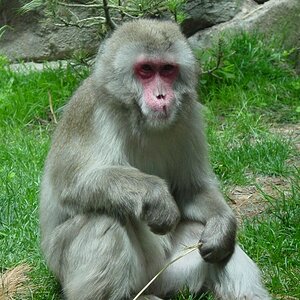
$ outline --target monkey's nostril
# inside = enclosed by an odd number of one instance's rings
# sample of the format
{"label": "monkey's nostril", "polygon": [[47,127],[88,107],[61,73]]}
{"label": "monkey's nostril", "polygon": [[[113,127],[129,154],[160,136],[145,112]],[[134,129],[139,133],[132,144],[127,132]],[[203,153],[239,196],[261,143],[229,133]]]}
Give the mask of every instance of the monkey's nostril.
{"label": "monkey's nostril", "polygon": [[162,100],[160,99],[165,99],[165,95],[161,94],[160,94],[156,96],[158,98],[156,99]]}

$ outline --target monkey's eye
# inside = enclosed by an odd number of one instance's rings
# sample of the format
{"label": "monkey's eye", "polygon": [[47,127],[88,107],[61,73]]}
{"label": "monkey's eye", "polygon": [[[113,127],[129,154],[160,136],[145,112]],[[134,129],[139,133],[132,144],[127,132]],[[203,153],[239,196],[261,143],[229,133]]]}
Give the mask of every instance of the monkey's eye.
{"label": "monkey's eye", "polygon": [[153,68],[153,66],[149,64],[145,63],[140,65],[139,65],[137,69],[137,72],[141,78],[146,79],[150,78],[154,75],[155,71]]}
{"label": "monkey's eye", "polygon": [[149,64],[142,64],[140,68],[142,72],[149,73],[149,72],[153,72],[153,69],[151,65]]}
{"label": "monkey's eye", "polygon": [[163,65],[160,69],[160,74],[163,76],[167,76],[175,74],[177,71],[177,67],[174,65],[170,64],[167,64]]}
{"label": "monkey's eye", "polygon": [[175,66],[170,64],[165,64],[167,65],[163,65],[162,70],[165,71],[170,71],[174,70]]}

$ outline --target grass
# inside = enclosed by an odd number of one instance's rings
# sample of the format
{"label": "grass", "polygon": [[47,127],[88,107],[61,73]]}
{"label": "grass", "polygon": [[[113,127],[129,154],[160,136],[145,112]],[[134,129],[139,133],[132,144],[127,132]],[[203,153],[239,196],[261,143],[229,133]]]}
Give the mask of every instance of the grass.
{"label": "grass", "polygon": [[[271,129],[299,124],[300,77],[294,74],[289,62],[289,52],[264,42],[259,36],[242,35],[224,41],[221,46],[198,54],[204,71],[214,67],[221,50],[222,55],[220,67],[211,74],[207,73],[199,79],[199,92],[201,100],[205,105],[205,113],[212,164],[224,190],[235,185],[247,186],[255,184],[255,177],[264,176],[272,182],[272,178],[286,178],[289,182],[288,186],[278,187],[276,193],[269,193],[261,186],[260,195],[268,205],[267,210],[253,218],[245,218],[240,228],[239,237],[242,246],[259,265],[263,271],[264,279],[269,290],[276,299],[300,298],[300,288],[298,282],[300,277],[299,254],[300,228],[299,224],[300,174],[297,164],[299,160],[299,152],[296,148],[294,140],[282,134],[277,134]],[[81,80],[87,76],[88,72],[85,68],[75,68],[71,66],[54,70],[47,68],[42,72],[30,71],[23,73],[18,73],[11,70],[4,59],[0,57],[0,240],[0,272],[25,262],[31,266],[30,276],[32,288],[26,299],[59,299],[59,287],[47,269],[39,249],[38,214],[38,193],[43,163],[49,147],[50,136],[54,127],[49,107],[49,96],[52,100],[55,111],[64,105]],[[200,297],[193,296],[187,291],[181,291],[176,300],[214,299],[210,294]]]}
{"label": "grass", "polygon": [[262,191],[262,194],[269,204],[269,208],[266,214],[256,219],[255,223],[248,219],[244,224],[242,234],[240,239],[245,248],[262,268],[264,272],[268,287],[274,294],[282,297],[287,295],[295,297],[299,300],[300,294],[299,282],[300,274],[299,264],[300,258],[300,224],[299,226],[300,210],[299,202],[300,196],[300,175],[299,170],[290,178],[290,188],[283,190],[279,190],[276,197],[269,195]]}

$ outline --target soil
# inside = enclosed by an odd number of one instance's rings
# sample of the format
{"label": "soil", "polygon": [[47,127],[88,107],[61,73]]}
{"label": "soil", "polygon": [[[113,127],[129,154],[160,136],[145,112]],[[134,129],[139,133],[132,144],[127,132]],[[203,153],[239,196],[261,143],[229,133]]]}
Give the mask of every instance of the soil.
{"label": "soil", "polygon": [[[244,218],[250,218],[260,214],[269,207],[268,203],[262,194],[266,194],[272,197],[277,197],[281,192],[289,193],[291,184],[288,178],[284,177],[258,176],[253,184],[246,186],[237,186],[229,187],[225,193],[229,200],[229,203],[235,212],[239,222],[241,223]],[[298,152],[298,154],[288,159],[286,163],[296,168],[300,168],[300,123],[298,124],[288,124],[280,126],[277,125],[271,128],[271,132],[276,134],[291,141]]]}

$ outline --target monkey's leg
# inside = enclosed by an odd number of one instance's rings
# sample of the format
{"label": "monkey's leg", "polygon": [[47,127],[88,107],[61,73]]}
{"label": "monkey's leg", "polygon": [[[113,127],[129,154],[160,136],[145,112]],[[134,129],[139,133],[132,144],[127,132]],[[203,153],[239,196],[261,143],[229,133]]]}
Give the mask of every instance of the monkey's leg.
{"label": "monkey's leg", "polygon": [[[180,290],[182,290],[188,286],[191,292],[197,293],[202,289],[208,270],[208,264],[204,261],[199,253],[198,248],[196,250],[181,258],[169,266],[155,281],[150,289],[154,294],[163,295],[163,296],[176,294]],[[202,224],[194,222],[180,222],[178,225],[172,239],[173,245],[169,259],[165,262],[166,264],[186,253],[189,246],[196,245],[199,241],[199,237],[204,227]]]}
{"label": "monkey's leg", "polygon": [[[173,294],[187,286],[192,293],[199,293],[203,288],[212,290],[219,299],[228,300],[266,300],[270,299],[267,292],[261,282],[259,270],[255,264],[241,249],[237,244],[234,253],[226,264],[216,264],[206,263],[202,258],[198,249],[183,257],[168,267],[163,273],[158,281],[154,286],[160,295]],[[182,254],[186,253],[185,246],[192,246],[198,243],[199,239],[204,227],[202,224],[194,222],[183,222],[178,225],[174,235],[173,242],[172,254],[168,261],[171,261]]]}
{"label": "monkey's leg", "polygon": [[240,247],[236,244],[234,252],[227,263],[223,265],[219,264],[209,264],[209,274],[207,282],[210,288],[216,295],[219,299],[228,300],[232,299],[243,300],[266,300],[271,299],[261,281],[261,275],[259,270],[255,263],[250,259]]}
{"label": "monkey's leg", "polygon": [[[141,256],[133,240],[128,234],[126,227],[120,224],[116,219],[103,215],[91,214],[93,215],[78,215],[59,226],[52,236],[52,241],[48,243],[49,251],[46,255],[49,265],[56,275],[60,278],[65,296],[67,300],[111,300],[130,299],[132,293],[141,289],[147,282],[146,273],[142,266]],[[58,262],[55,264],[51,262]]]}

